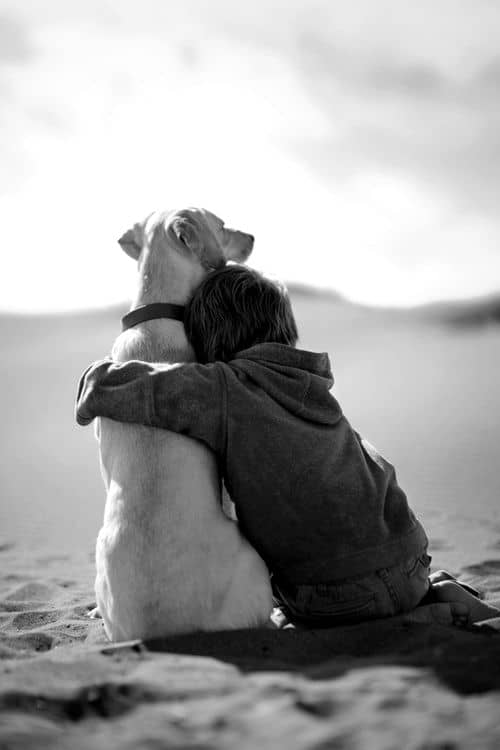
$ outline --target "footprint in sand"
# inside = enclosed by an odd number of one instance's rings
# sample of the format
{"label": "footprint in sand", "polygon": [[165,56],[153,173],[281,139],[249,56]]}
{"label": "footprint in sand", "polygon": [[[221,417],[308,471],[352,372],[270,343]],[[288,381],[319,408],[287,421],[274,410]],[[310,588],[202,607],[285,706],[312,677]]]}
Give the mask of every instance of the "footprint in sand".
{"label": "footprint in sand", "polygon": [[35,581],[31,581],[19,586],[12,590],[5,596],[3,601],[8,602],[32,602],[37,601],[45,604],[49,601],[60,596],[61,592],[59,586],[42,583]]}
{"label": "footprint in sand", "polygon": [[12,621],[12,627],[21,630],[32,630],[55,622],[63,617],[63,612],[59,610],[45,610],[41,611],[29,611],[23,612],[14,617]]}
{"label": "footprint in sand", "polygon": [[72,607],[71,611],[75,616],[85,618],[86,620],[90,617],[90,613],[96,606],[96,602],[91,602],[89,603],[79,604],[79,605]]}
{"label": "footprint in sand", "polygon": [[12,636],[2,637],[0,641],[0,645],[14,650],[27,650],[39,652],[51,650],[54,642],[54,637],[42,632],[35,633],[23,634],[16,636]]}

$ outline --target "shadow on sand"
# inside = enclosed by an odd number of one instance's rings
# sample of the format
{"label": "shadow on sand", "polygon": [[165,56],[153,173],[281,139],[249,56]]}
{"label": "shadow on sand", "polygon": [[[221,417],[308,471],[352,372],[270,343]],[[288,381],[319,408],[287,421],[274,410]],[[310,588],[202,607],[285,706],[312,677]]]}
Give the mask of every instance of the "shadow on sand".
{"label": "shadow on sand", "polygon": [[462,629],[448,626],[408,623],[399,617],[369,623],[325,629],[305,630],[247,630],[192,634],[146,642],[146,648],[151,651],[212,657],[234,665],[243,671],[282,670],[297,672],[313,679],[334,678],[353,668],[388,665],[411,666],[430,669],[441,682],[457,693],[464,695],[500,689],[500,635],[486,628]]}

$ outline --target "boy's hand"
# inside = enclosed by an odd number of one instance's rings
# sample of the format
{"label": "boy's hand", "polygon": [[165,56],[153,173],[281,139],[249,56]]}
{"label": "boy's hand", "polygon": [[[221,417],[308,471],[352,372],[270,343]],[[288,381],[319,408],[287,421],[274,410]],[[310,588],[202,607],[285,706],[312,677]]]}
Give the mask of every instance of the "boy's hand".
{"label": "boy's hand", "polygon": [[103,376],[108,371],[111,360],[107,358],[94,362],[82,375],[79,382],[75,408],[75,414],[76,420],[79,425],[85,426],[91,423],[95,417],[100,416],[96,409],[96,400],[95,396],[96,390],[96,385]]}
{"label": "boy's hand", "polygon": [[95,417],[103,417],[122,422],[151,425],[154,413],[153,392],[150,375],[155,370],[154,366],[148,363],[134,360],[126,362],[115,362],[110,359],[104,359],[96,362],[85,371],[80,380],[77,397],[75,415],[79,425],[88,425]]}

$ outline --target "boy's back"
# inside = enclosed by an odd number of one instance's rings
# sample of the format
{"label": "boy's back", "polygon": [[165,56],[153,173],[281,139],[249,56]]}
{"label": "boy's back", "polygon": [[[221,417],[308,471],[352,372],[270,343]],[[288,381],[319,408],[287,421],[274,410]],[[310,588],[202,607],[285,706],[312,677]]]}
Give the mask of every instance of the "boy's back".
{"label": "boy's back", "polygon": [[135,362],[118,366],[104,362],[85,408],[104,415],[170,429],[204,441],[217,453],[224,478],[236,508],[243,532],[262,556],[274,574],[292,584],[329,583],[391,567],[408,558],[420,555],[428,543],[423,529],[414,516],[395,477],[394,468],[353,430],[329,390],[333,384],[328,356],[300,350],[283,344],[263,343],[238,353],[230,362],[216,362],[208,365],[186,364],[173,367]]}
{"label": "boy's back", "polygon": [[295,584],[328,582],[347,578],[397,564],[401,559],[420,554],[427,544],[425,533],[410,509],[404,493],[396,482],[394,468],[353,430],[330,391],[333,381],[328,356],[268,342],[239,353],[229,364],[220,364],[226,383],[227,414],[225,451],[221,455],[226,484],[235,504],[243,531],[275,572]]}

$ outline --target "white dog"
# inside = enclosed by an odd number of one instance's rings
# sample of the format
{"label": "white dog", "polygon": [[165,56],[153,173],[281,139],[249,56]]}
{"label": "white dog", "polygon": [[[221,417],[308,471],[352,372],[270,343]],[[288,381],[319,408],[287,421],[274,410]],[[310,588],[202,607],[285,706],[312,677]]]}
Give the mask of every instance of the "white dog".
{"label": "white dog", "polygon": [[[100,446],[101,467],[107,493],[103,526],[99,533],[96,550],[97,575],[95,587],[98,607],[110,640],[145,639],[192,631],[267,626],[272,609],[272,594],[266,565],[240,532],[237,524],[222,513],[220,481],[214,456],[202,443],[164,430],[100,419],[96,428]],[[161,302],[184,306],[207,272],[231,260],[243,262],[251,252],[254,237],[226,227],[218,217],[204,210],[193,208],[154,214],[125,233],[119,242],[125,252],[138,261],[139,287],[132,308]],[[124,331],[114,342],[112,358],[121,361],[136,359],[155,362],[194,361],[194,356],[180,320],[162,318],[143,321]]]}

